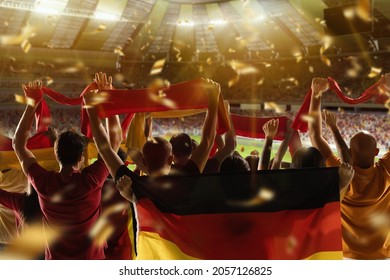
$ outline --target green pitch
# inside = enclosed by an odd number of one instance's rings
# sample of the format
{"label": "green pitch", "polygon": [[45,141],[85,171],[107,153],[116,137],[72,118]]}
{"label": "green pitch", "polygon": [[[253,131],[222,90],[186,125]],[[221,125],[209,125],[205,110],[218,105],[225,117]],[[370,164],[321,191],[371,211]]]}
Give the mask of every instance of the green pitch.
{"label": "green pitch", "polygon": [[[244,158],[249,155],[252,150],[258,150],[261,155],[264,143],[264,140],[245,138],[241,137],[237,137],[237,147],[236,149]],[[273,142],[273,143],[271,155],[271,159],[273,158],[277,151],[281,143],[282,142],[276,141]],[[287,151],[284,157],[283,161],[287,162],[291,162],[291,157],[289,152]],[[200,136],[197,136],[191,135],[191,138],[195,139],[199,144],[200,141]]]}

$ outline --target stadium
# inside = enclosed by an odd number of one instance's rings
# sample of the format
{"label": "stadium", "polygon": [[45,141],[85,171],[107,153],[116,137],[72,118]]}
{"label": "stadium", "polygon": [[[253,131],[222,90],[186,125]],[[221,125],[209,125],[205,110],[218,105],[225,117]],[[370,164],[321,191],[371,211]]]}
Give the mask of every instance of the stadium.
{"label": "stadium", "polygon": [[[205,192],[195,183],[161,179],[147,183],[130,176],[137,203],[121,193],[123,197],[133,203],[123,224],[135,219],[134,210],[140,217],[138,231],[134,223],[127,227],[127,252],[115,259],[390,259],[390,243],[389,188],[390,110],[390,61],[390,2],[385,0],[216,0],[212,1],[172,0],[9,0],[0,2],[0,164],[1,170],[22,170],[27,174],[31,158],[49,170],[64,171],[53,141],[38,142],[33,135],[54,136],[47,133],[56,130],[55,137],[72,129],[90,139],[83,158],[84,167],[105,162],[110,172],[114,169],[108,163],[104,145],[100,146],[91,112],[95,110],[100,118],[119,116],[118,121],[122,122],[120,145],[126,154],[128,168],[150,176],[157,161],[164,160],[157,151],[150,152],[155,163],[143,166],[147,153],[143,149],[145,143],[172,142],[173,162],[177,158],[172,138],[184,132],[202,148],[208,143],[207,155],[198,162],[199,153],[193,148],[193,158],[201,174],[213,157],[227,150],[229,134],[234,138],[233,148],[225,157],[256,158],[256,166],[247,177],[235,171],[219,176],[214,172],[197,181],[213,182],[217,185],[242,184],[270,184],[275,181],[275,187],[258,189],[254,199],[253,192],[244,188],[234,196],[232,189],[210,191],[211,198],[222,192],[228,201],[214,207],[204,198]],[[0,233],[0,255],[1,259],[106,259],[110,254],[86,253],[92,245],[74,255],[55,251],[56,235],[38,241],[47,250],[21,250],[13,239],[22,232],[27,214],[1,205],[6,194],[0,192]],[[306,217],[301,229],[286,222],[286,228],[275,224],[275,231],[285,232],[287,236],[275,236],[273,247],[265,241],[270,233],[261,233],[259,242],[253,234],[263,230],[260,220],[248,213],[268,213],[271,219],[284,223],[276,213],[288,211],[293,219],[301,220],[298,211],[308,211],[324,223],[329,222],[318,209],[341,206],[341,223],[332,220],[331,233],[315,229],[309,238],[297,232],[309,230],[311,220]],[[48,204],[57,201],[69,216],[67,201],[78,202],[64,190],[52,193],[41,192],[33,175],[27,176],[37,193],[45,227],[54,221],[45,214],[56,216]],[[353,176],[343,191],[330,193],[318,186],[325,198],[316,204],[319,195],[306,190],[315,177],[338,181],[337,168],[343,161]],[[172,191],[179,182],[189,185],[184,190],[200,189],[194,194],[178,191],[177,198],[164,200],[167,195],[151,192],[165,209],[157,214],[148,208],[142,186],[148,190],[157,182],[174,186],[165,188]],[[294,161],[295,147],[286,134],[299,141],[301,147],[315,147],[323,157],[323,165],[312,166],[312,174]],[[108,219],[104,210],[93,213],[88,240],[103,246],[116,230],[115,224],[102,223],[100,218]],[[375,139],[374,162],[367,166],[356,159],[352,138],[361,133]],[[220,238],[222,244],[202,236],[215,235],[220,228],[214,217],[198,220],[192,216],[211,214],[222,216],[236,211],[244,216],[244,222],[228,216],[237,227]],[[353,189],[359,187],[356,164],[363,164],[364,169],[382,166],[377,193]],[[293,183],[296,177],[307,181],[300,191],[307,194],[300,196],[286,192],[298,201],[303,197],[312,203],[298,205],[273,203],[273,198],[283,197],[287,188],[282,186],[287,174]],[[266,252],[257,255],[243,245],[236,247],[233,232],[240,236],[242,227],[246,239],[259,244],[257,249]],[[197,229],[211,227],[215,232],[196,231],[200,240],[177,237],[173,232],[190,231],[191,222]],[[21,131],[29,107],[33,108],[29,129],[31,144]],[[0,180],[1,189],[9,192],[26,193],[26,187],[6,187],[4,176]],[[370,144],[361,142],[356,148],[366,159]],[[185,224],[172,228],[172,215],[181,215]],[[349,207],[355,203],[364,206],[366,219],[358,220],[362,213]],[[181,205],[187,196],[201,200],[200,204]],[[215,87],[220,88],[216,107],[211,110]],[[357,229],[373,222],[368,235]],[[143,224],[142,218],[154,216],[155,223]],[[330,164],[330,154],[340,157],[338,164]],[[233,239],[232,253],[222,245]],[[28,157],[17,150],[31,149],[33,156]],[[273,135],[271,119],[279,119]],[[112,145],[111,130],[107,128],[106,137]],[[272,171],[277,157],[280,171]],[[61,244],[59,251],[73,246]],[[160,243],[146,243],[155,237]],[[169,223],[162,226],[156,218]],[[316,92],[323,81],[326,85]],[[204,200],[206,208],[199,209]],[[213,114],[214,122],[208,122]],[[20,139],[26,143],[18,145]]]}

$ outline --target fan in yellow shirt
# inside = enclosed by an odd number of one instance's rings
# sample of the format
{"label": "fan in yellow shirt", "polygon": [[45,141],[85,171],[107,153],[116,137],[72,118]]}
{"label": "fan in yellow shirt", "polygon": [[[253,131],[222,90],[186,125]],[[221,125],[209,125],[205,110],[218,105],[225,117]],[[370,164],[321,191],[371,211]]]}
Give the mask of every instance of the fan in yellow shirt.
{"label": "fan in yellow shirt", "polygon": [[[359,132],[350,139],[350,148],[346,145],[337,128],[335,115],[325,111],[324,116],[328,125],[332,131],[341,159],[337,158],[332,152],[327,142],[322,136],[321,121],[321,96],[328,88],[327,79],[314,78],[312,84],[312,98],[309,113],[313,118],[313,122],[309,122],[309,135],[313,146],[317,148],[327,160],[327,166],[339,166],[342,161],[351,164],[356,172],[350,185],[346,188],[345,195],[341,203],[343,246],[344,257],[355,259],[383,259],[390,258],[390,159],[390,150],[375,164],[375,158],[379,153],[375,137],[367,132]],[[377,84],[378,88],[385,89],[385,83],[390,83],[390,75],[386,74]]]}

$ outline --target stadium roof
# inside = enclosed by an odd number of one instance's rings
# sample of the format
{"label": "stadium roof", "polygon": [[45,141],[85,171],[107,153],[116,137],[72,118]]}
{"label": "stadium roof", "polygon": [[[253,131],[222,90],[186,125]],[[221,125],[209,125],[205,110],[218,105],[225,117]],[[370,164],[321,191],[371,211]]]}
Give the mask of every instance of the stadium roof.
{"label": "stadium roof", "polygon": [[[229,1],[153,0],[10,0],[0,0],[0,45],[21,45],[26,53],[31,47],[101,51],[110,52],[142,58],[164,56],[168,54],[178,60],[191,60],[204,54],[215,53],[233,57],[237,55],[257,55],[262,52],[297,56],[304,55],[312,48],[319,48],[323,43],[323,32],[324,28],[323,9],[357,1],[325,0],[321,1],[303,0],[241,0]],[[373,6],[375,21],[390,21],[390,3],[386,0],[375,0]]]}

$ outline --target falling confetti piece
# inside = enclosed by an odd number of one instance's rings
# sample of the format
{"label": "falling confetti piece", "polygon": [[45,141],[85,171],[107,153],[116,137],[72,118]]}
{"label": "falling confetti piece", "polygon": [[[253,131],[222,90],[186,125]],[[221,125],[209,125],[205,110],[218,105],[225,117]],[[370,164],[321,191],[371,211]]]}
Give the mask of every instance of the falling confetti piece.
{"label": "falling confetti piece", "polygon": [[125,56],[125,55],[122,50],[122,47],[121,46],[117,46],[114,50],[114,53],[118,54],[120,56]]}
{"label": "falling confetti piece", "polygon": [[290,236],[287,238],[286,251],[289,255],[292,255],[296,249],[296,248],[298,244],[297,240],[294,236]]}
{"label": "falling confetti piece", "polygon": [[281,107],[274,102],[265,102],[264,105],[265,110],[273,110],[277,113],[283,113],[284,111]]}
{"label": "falling confetti piece", "polygon": [[46,85],[48,86],[52,84],[53,84],[54,80],[52,77],[48,76],[46,76],[45,80],[46,78]]}
{"label": "falling confetti piece", "polygon": [[313,123],[315,121],[314,116],[310,115],[303,115],[300,117],[301,119],[302,120],[309,123]]}
{"label": "falling confetti piece", "polygon": [[23,228],[21,234],[9,245],[5,249],[0,252],[0,259],[10,259],[14,260],[18,259],[23,260],[31,259],[31,260],[39,258],[44,252],[45,244],[51,244],[55,242],[59,236],[59,230],[51,230],[47,227],[43,229],[41,222],[31,224],[27,227]]}
{"label": "falling confetti piece", "polygon": [[23,27],[20,33],[20,35],[8,35],[0,36],[0,45],[17,45],[21,44],[26,40],[31,37],[35,34],[35,27],[29,26],[31,25],[25,25],[27,26]]}
{"label": "falling confetti piece", "polygon": [[257,85],[262,85],[263,84],[265,79],[264,78],[264,77],[260,79],[257,83]]}
{"label": "falling confetti piece", "polygon": [[359,18],[367,22],[371,22],[372,20],[372,1],[370,0],[359,0],[356,9],[356,13]]}
{"label": "falling confetti piece", "polygon": [[236,74],[238,75],[236,75],[231,79],[228,81],[228,86],[229,88],[233,86],[239,81],[240,77],[240,75]]}
{"label": "falling confetti piece", "polygon": [[24,53],[28,53],[29,52],[31,48],[31,44],[28,39],[26,39],[22,42],[21,47]]}
{"label": "falling confetti piece", "polygon": [[268,188],[264,187],[262,189],[261,187],[258,193],[258,197],[266,201],[270,201],[274,199],[275,193],[274,191]]}
{"label": "falling confetti piece", "polygon": [[173,50],[177,52],[176,57],[178,62],[180,62],[182,60],[181,53],[180,49],[176,47],[173,47]]}
{"label": "falling confetti piece", "polygon": [[211,65],[212,64],[212,60],[211,57],[208,57],[206,61],[207,63],[207,64]]}
{"label": "falling confetti piece", "polygon": [[381,74],[382,72],[382,68],[376,67],[371,67],[371,70],[367,77],[372,78],[373,78]]}
{"label": "falling confetti piece", "polygon": [[235,61],[234,61],[227,62],[235,72],[239,75],[241,75],[254,74],[258,72],[258,69],[251,65],[246,64],[241,62]]}
{"label": "falling confetti piece", "polygon": [[160,73],[162,72],[160,71],[162,71],[166,61],[165,59],[161,59],[161,60],[156,61],[153,66],[149,75],[156,75]]}
{"label": "falling confetti piece", "polygon": [[102,24],[100,24],[97,29],[97,31],[99,31],[100,32],[105,30],[106,29],[106,25]]}

